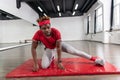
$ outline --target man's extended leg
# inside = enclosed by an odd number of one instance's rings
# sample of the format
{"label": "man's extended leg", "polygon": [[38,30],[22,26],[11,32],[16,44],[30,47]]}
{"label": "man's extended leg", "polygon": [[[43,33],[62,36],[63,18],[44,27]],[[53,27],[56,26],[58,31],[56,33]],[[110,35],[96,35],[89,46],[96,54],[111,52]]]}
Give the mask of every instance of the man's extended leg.
{"label": "man's extended leg", "polygon": [[95,61],[96,64],[104,65],[104,60],[94,57],[82,51],[76,49],[70,45],[63,42],[61,43],[62,49],[63,51],[67,53],[71,53],[70,54],[79,56],[90,60]]}

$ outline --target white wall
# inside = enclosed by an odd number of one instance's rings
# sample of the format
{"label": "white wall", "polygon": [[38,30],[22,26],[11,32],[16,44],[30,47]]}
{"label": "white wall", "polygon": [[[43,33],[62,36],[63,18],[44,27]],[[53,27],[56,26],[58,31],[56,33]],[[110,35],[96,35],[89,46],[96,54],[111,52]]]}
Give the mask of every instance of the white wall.
{"label": "white wall", "polygon": [[0,0],[0,9],[7,12],[12,14],[18,17],[28,21],[32,23],[37,24],[36,21],[39,17],[37,13],[25,3],[22,2],[21,4],[21,8],[19,9],[17,9],[16,4],[16,0]]}
{"label": "white wall", "polygon": [[109,32],[110,24],[110,12],[111,4],[111,0],[100,0],[95,4],[94,4],[90,10],[85,14],[84,15],[84,30],[86,33],[87,24],[87,20],[86,19],[87,15],[91,14],[92,18],[91,20],[91,24],[90,28],[91,26],[93,30],[94,25],[93,27],[94,21],[94,11],[97,7],[101,6],[102,3],[103,9],[103,24],[104,22],[103,27],[103,31],[95,34],[91,33],[88,35],[85,34],[84,39],[85,40],[97,41],[105,43],[109,43],[120,44],[120,31],[119,30],[115,31]]}
{"label": "white wall", "polygon": [[84,36],[83,21],[83,16],[78,16],[80,17],[70,17],[56,18],[52,18],[51,21],[52,26],[55,27],[60,30],[62,35],[62,39],[65,41],[72,40],[83,40]]}
{"label": "white wall", "polygon": [[112,31],[114,32],[109,32],[109,37],[110,39],[109,38],[110,43],[119,44],[120,44],[120,31]]}
{"label": "white wall", "polygon": [[[98,2],[92,6],[92,8],[83,16],[77,17],[73,17],[57,18],[53,18],[51,19],[52,25],[59,29],[61,31],[63,40],[86,40],[99,41],[105,43],[113,43],[120,44],[120,38],[119,40],[120,35],[120,31],[108,32],[106,31],[109,30],[110,24],[110,10],[111,0],[98,0]],[[23,20],[13,21],[0,21],[0,33],[1,31],[0,38],[0,43],[3,42],[18,42],[20,40],[31,38],[31,35],[32,37],[34,31],[37,30],[38,27],[33,28],[31,23],[37,24],[36,21],[37,17],[38,19],[38,14],[25,3],[22,2],[21,4],[21,8],[19,9],[16,8],[16,0],[0,0],[0,9],[12,14],[25,20],[30,22],[30,23],[22,21]],[[87,23],[86,22],[86,18],[89,13],[92,17],[91,22],[92,22],[90,27],[91,31],[92,32],[94,28],[94,10],[101,5],[102,2],[103,8],[103,21],[104,23],[103,28],[103,32],[98,33],[94,34],[92,33],[88,35],[85,34],[86,30]],[[27,34],[26,33],[26,32],[30,33],[29,35]],[[18,24],[20,25],[16,25],[16,23]],[[25,29],[21,28],[24,27]],[[13,38],[16,37],[15,39]]]}
{"label": "white wall", "polygon": [[[31,22],[29,23],[22,21],[24,20],[10,21],[0,21],[0,27],[1,25],[0,30],[1,34],[0,35],[1,36],[0,43],[13,42],[18,42],[19,40],[30,39],[34,32],[35,29],[36,31],[36,28],[33,28],[31,23],[37,24],[36,21],[37,18],[38,20],[38,14],[25,3],[22,2],[21,4],[21,8],[19,9],[16,8],[16,0],[0,0],[0,9],[12,14],[25,20]],[[62,35],[62,39],[65,40],[82,40],[84,36],[82,35],[84,34],[83,27],[83,17],[67,17],[63,18],[52,18],[51,21],[52,22],[52,26],[54,26],[60,30]]]}
{"label": "white wall", "polygon": [[89,35],[85,35],[84,39],[86,40],[99,41],[105,43],[109,43],[109,33],[105,31],[108,30],[109,30],[110,26],[110,12],[111,4],[111,0],[99,0],[98,2],[94,4],[90,10],[85,14],[84,15],[84,25],[85,29],[84,27],[85,31],[84,29],[85,32],[87,26],[86,23],[87,25],[86,18],[88,14],[89,16],[89,13],[92,17],[91,22],[91,26],[90,27],[92,30],[93,32],[94,26],[94,9],[95,11],[98,7],[102,6],[103,8],[103,31],[95,34],[91,33]]}
{"label": "white wall", "polygon": [[19,42],[21,40],[22,41],[26,39],[31,39],[36,30],[38,30],[38,27],[36,26],[34,26],[30,23],[24,20],[4,20],[0,21],[0,43],[8,43]]}
{"label": "white wall", "polygon": [[90,15],[91,17],[91,22],[89,23],[91,23],[89,27],[90,31],[91,30],[89,34],[87,35],[85,34],[84,40],[85,39],[86,40],[97,41],[102,42],[103,40],[103,33],[102,32],[100,33],[93,34],[94,32],[94,12],[96,9],[97,8],[102,5],[98,2],[94,4],[86,14],[84,14],[84,32],[86,33],[87,29],[87,16]]}
{"label": "white wall", "polygon": [[[19,42],[21,40],[30,39],[32,38],[34,34],[39,28],[38,26],[34,26],[30,23],[24,20],[2,20],[4,21],[0,21],[0,33],[1,31],[0,38],[1,36],[0,41],[0,43],[4,43]],[[62,40],[65,41],[78,40],[82,40],[84,36],[82,35],[84,34],[83,27],[83,17],[67,17],[65,18],[52,18],[51,21],[52,27],[54,27],[58,29],[60,30],[58,31],[61,31],[62,36]]]}

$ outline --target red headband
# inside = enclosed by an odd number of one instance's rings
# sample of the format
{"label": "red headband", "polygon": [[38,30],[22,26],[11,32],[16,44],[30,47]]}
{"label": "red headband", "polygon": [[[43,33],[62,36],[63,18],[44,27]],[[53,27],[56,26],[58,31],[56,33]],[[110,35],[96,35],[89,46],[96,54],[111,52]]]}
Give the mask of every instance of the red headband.
{"label": "red headband", "polygon": [[50,20],[43,20],[45,21],[41,21],[38,23],[40,27],[46,24],[50,24]]}

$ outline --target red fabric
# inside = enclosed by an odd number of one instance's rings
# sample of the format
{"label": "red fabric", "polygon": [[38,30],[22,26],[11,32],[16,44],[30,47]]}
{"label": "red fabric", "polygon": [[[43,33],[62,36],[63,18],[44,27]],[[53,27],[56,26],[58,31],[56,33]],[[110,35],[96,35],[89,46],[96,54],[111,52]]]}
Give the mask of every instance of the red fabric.
{"label": "red fabric", "polygon": [[50,20],[46,20],[42,21],[38,23],[40,27],[41,27],[46,24],[50,24]]}
{"label": "red fabric", "polygon": [[38,30],[35,34],[32,39],[34,41],[41,41],[46,47],[47,48],[54,49],[56,46],[56,42],[57,40],[61,40],[61,36],[60,32],[56,29],[55,28],[51,28],[51,37],[47,38],[43,33],[41,30]]}
{"label": "red fabric", "polygon": [[[31,59],[27,61],[20,66],[15,69],[7,74],[6,77],[9,78],[24,77],[30,77],[45,76],[69,76],[73,75],[71,76],[76,75],[98,75],[102,74],[100,75],[111,74],[120,74],[120,70],[113,65],[107,62],[106,62],[104,66],[96,66],[93,61],[82,58],[63,58],[62,61],[64,62],[62,62],[65,68],[65,70],[62,70],[58,69],[57,65],[56,64],[57,59],[55,59],[48,69],[42,69],[40,68],[38,72],[32,72],[33,64],[33,60]],[[40,65],[41,61],[41,60],[38,60]]]}

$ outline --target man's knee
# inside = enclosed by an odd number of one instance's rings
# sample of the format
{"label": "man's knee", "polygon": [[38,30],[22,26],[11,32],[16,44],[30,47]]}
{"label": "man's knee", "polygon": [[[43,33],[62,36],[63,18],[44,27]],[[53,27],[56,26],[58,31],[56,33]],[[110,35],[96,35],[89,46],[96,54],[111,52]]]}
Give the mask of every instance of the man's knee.
{"label": "man's knee", "polygon": [[47,69],[49,66],[49,64],[41,64],[41,66],[43,69]]}

